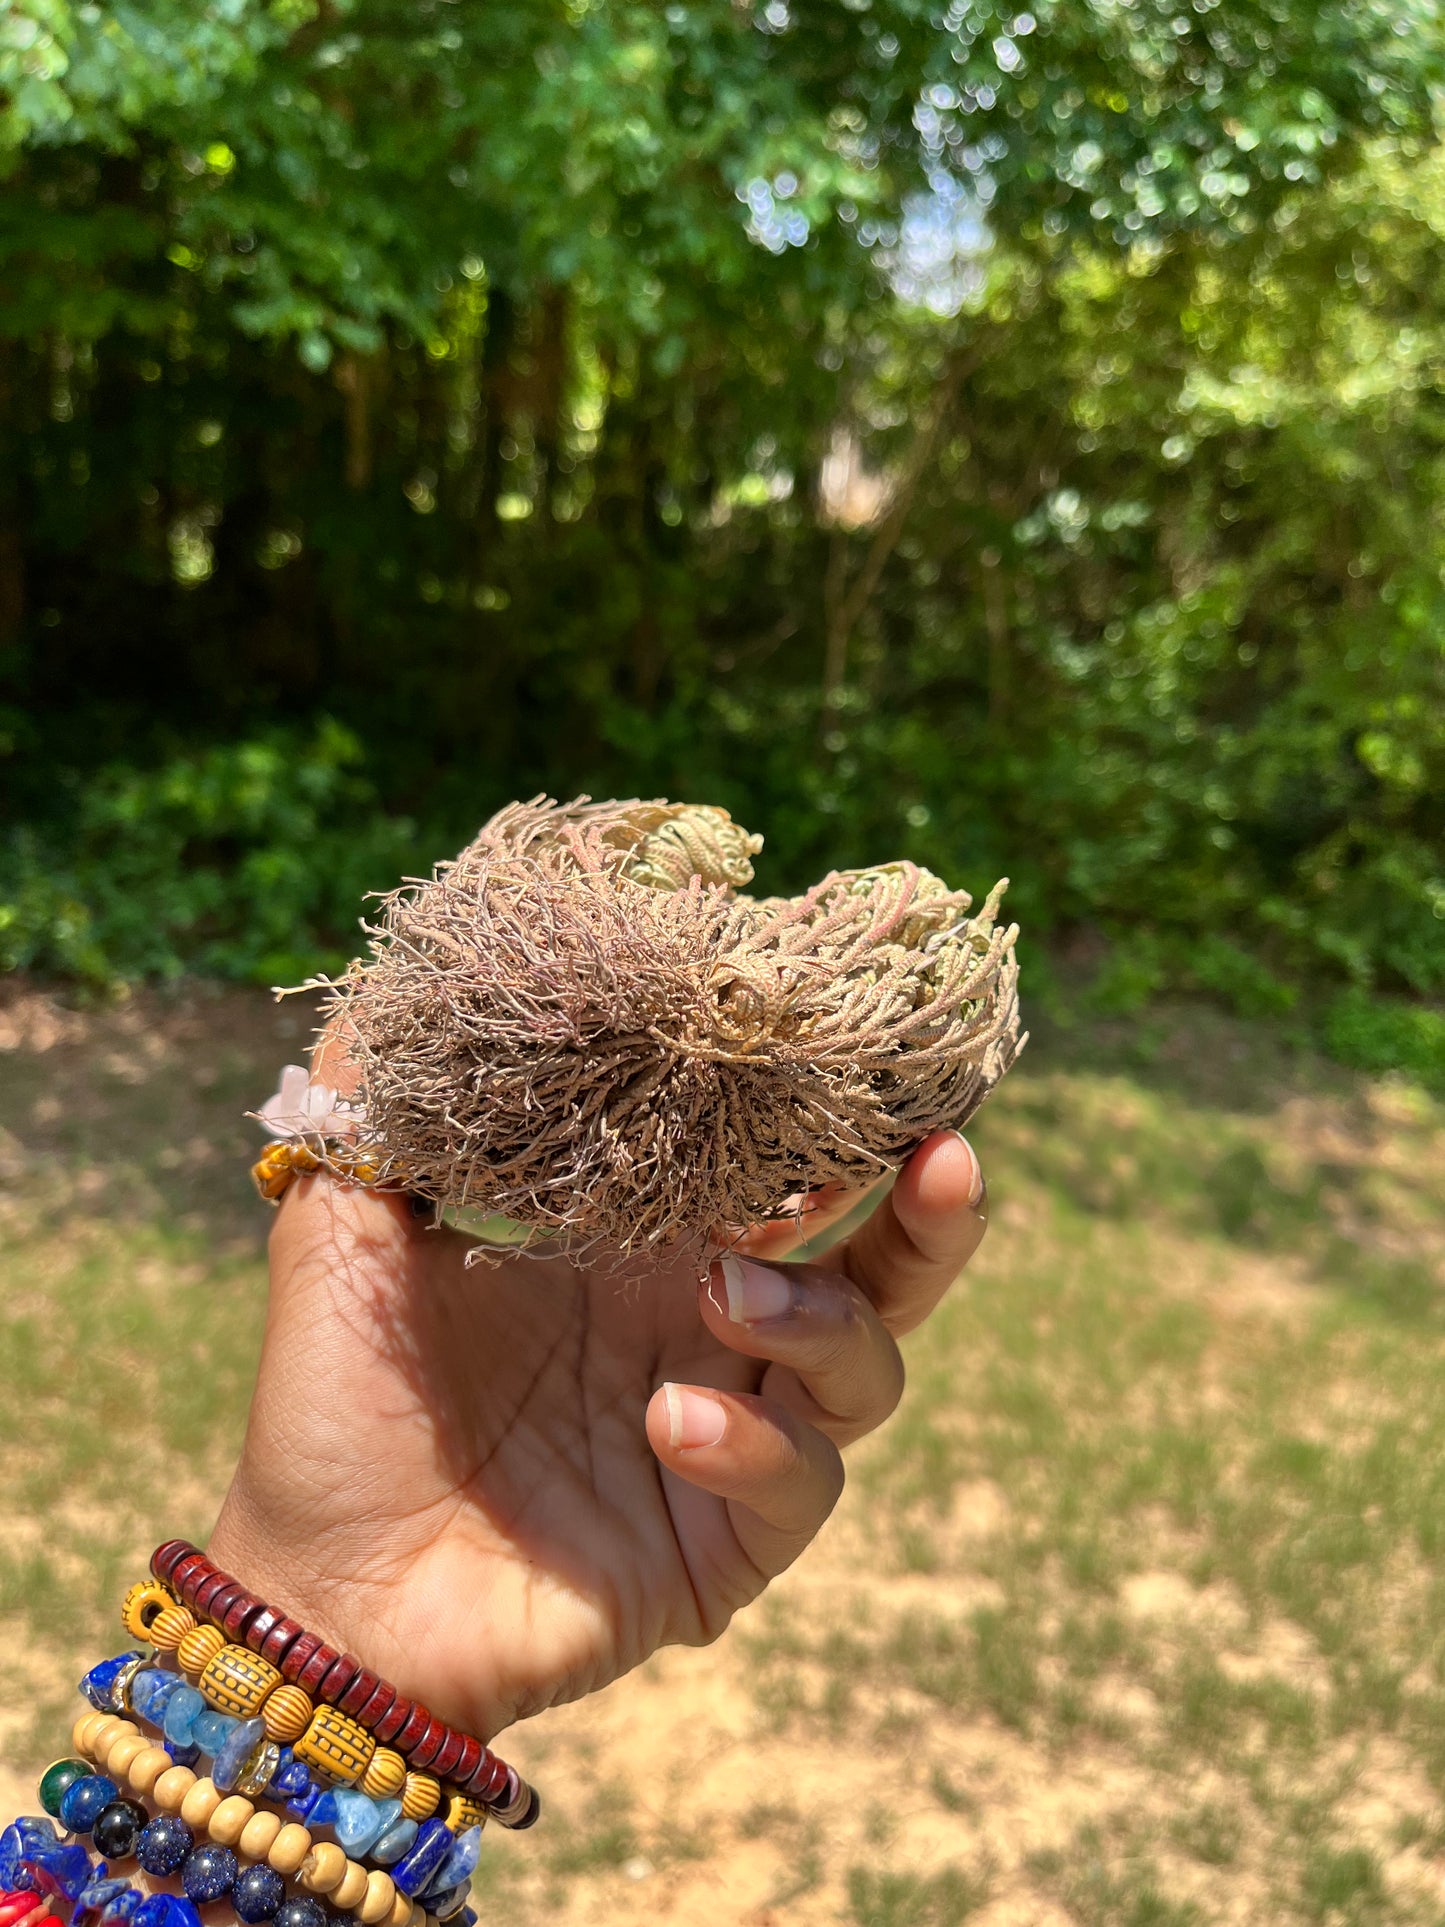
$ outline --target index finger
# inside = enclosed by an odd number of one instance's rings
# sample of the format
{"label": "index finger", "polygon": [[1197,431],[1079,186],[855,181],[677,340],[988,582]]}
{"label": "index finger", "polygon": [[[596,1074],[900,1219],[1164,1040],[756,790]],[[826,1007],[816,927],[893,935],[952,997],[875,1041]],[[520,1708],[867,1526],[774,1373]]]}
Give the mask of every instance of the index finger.
{"label": "index finger", "polygon": [[886,1328],[896,1336],[913,1329],[927,1318],[981,1243],[987,1223],[987,1191],[979,1161],[968,1142],[958,1132],[938,1132],[914,1151],[879,1207],[836,1254],[835,1263],[869,1296]]}

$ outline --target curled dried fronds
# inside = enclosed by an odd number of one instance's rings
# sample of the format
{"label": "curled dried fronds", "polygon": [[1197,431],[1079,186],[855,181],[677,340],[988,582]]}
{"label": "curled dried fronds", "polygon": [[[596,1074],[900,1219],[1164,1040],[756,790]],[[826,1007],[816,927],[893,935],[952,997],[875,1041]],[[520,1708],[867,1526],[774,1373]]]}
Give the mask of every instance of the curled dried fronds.
{"label": "curled dried fronds", "polygon": [[1000,884],[975,916],[970,897],[908,862],[830,875],[799,899],[740,897],[760,842],[718,810],[656,802],[562,806],[539,801],[502,810],[455,862],[385,898],[367,961],[331,988],[361,1074],[361,1148],[384,1178],[444,1204],[505,1216],[541,1236],[633,1254],[778,1215],[788,1197],[825,1183],[865,1185],[935,1129],[962,1126],[1019,1050],[1014,927],[999,927]]}

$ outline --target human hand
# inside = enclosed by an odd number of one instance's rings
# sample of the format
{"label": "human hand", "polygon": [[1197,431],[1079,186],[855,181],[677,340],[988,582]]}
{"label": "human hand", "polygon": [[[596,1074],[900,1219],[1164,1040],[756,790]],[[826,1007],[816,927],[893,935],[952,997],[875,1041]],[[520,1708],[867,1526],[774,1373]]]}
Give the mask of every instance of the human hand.
{"label": "human hand", "polygon": [[692,1266],[601,1275],[557,1257],[513,1257],[495,1268],[465,1266],[468,1238],[418,1223],[405,1198],[304,1178],[283,1199],[271,1243],[271,1293],[262,1358],[242,1457],[210,1545],[212,1557],[253,1589],[454,1723],[488,1739],[517,1718],[601,1688],[666,1643],[706,1644],[809,1544],[833,1507],[844,1481],[839,1449],[883,1423],[904,1384],[896,1338],[922,1323],[979,1244],[986,1224],[983,1179],[973,1152],[957,1134],[939,1133],[918,1148],[875,1213],[820,1265],[782,1266],[739,1256],[716,1262],[700,1283]]}

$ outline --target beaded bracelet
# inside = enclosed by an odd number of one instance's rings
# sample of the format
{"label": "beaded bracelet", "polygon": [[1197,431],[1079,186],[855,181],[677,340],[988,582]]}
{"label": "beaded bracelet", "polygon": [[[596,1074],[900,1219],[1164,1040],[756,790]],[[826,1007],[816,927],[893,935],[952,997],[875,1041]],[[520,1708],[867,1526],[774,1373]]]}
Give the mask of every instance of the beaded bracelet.
{"label": "beaded bracelet", "polygon": [[[395,1754],[412,1772],[451,1782],[462,1796],[479,1800],[501,1825],[517,1830],[534,1824],[540,1813],[540,1796],[480,1740],[446,1724],[349,1655],[337,1651],[256,1597],[188,1542],[172,1540],[157,1548],[150,1568],[161,1585],[155,1598],[136,1600],[136,1617],[154,1609],[140,1636],[154,1639],[171,1599],[167,1584],[190,1612],[235,1643],[222,1648],[230,1658],[214,1685],[232,1696],[225,1710],[265,1717],[265,1706],[277,1701],[290,1715],[287,1728],[306,1715],[304,1729],[295,1734],[296,1751],[337,1778],[363,1781],[379,1748]],[[329,1712],[313,1710],[313,1695]],[[297,1690],[283,1698],[287,1685]]]}
{"label": "beaded bracelet", "polygon": [[[460,1852],[462,1860],[449,1870],[435,1848],[419,1858],[415,1847],[394,1870],[364,1868],[335,1843],[318,1840],[308,1828],[282,1819],[238,1794],[227,1795],[190,1769],[169,1765],[157,1775],[144,1738],[129,1720],[93,1713],[78,1722],[72,1738],[78,1752],[108,1770],[111,1785],[124,1776],[137,1792],[149,1791],[160,1813],[128,1846],[138,1845],[140,1864],[151,1874],[181,1874],[188,1895],[199,1903],[223,1897],[235,1884],[237,1856],[267,1865],[280,1880],[292,1878],[345,1914],[355,1913],[366,1927],[421,1927],[425,1917],[445,1921],[463,1910],[465,1892],[452,1907],[441,1903],[469,1879],[476,1862],[476,1842],[454,1838],[441,1822],[447,1856]],[[195,1837],[204,1834],[219,1853],[188,1881]],[[436,1905],[429,1909],[414,1898],[445,1869],[455,1876],[437,1884]],[[90,1816],[67,1811],[63,1795],[60,1816],[73,1823]],[[100,1842],[103,1813],[93,1822]]]}
{"label": "beaded bracelet", "polygon": [[[252,1751],[254,1736],[241,1723],[210,1712],[206,1717],[232,1729],[238,1744],[227,1754],[229,1739],[222,1745],[210,1778],[190,1770],[199,1749],[156,1744],[111,1708],[122,1706],[132,1713],[142,1693],[152,1711],[138,1716],[154,1721],[154,1690],[168,1682],[173,1696],[183,1690],[176,1675],[149,1668],[135,1671],[135,1657],[120,1656],[87,1674],[82,1690],[103,1709],[84,1716],[73,1733],[77,1750],[193,1830],[205,1829],[217,1846],[267,1858],[278,1872],[296,1872],[314,1893],[342,1889],[347,1912],[369,1894],[362,1918],[382,1920],[399,1893],[403,1898],[388,1927],[421,1927],[411,1916],[410,1897],[418,1897],[443,1922],[464,1909],[487,1815],[473,1802],[455,1797],[445,1817],[419,1823],[404,1817],[401,1800],[377,1802],[347,1789],[322,1790],[286,1750],[264,1742]],[[258,1808],[247,1794],[287,1801],[287,1812],[309,1825],[287,1824],[277,1813]],[[351,1833],[343,1845],[318,1841],[317,1830],[328,1826]],[[119,1844],[129,1841],[122,1811],[115,1817]],[[367,1885],[367,1870],[359,1860],[373,1858],[378,1876]]]}
{"label": "beaded bracelet", "polygon": [[[476,1913],[465,1905],[477,1856],[479,1829],[456,1840],[439,1820],[395,1869],[366,1871],[341,1849],[235,1795],[229,1797],[149,1744],[132,1722],[93,1711],[77,1722],[72,1738],[81,1759],[61,1760],[48,1768],[40,1787],[41,1803],[74,1835],[89,1835],[109,1860],[136,1858],[144,1871],[158,1877],[179,1877],[190,1907],[150,1927],[199,1927],[193,1908],[228,1897],[244,1922],[274,1921],[276,1927],[328,1927],[328,1916],[313,1894],[365,1927],[440,1927],[461,1917],[460,1927],[475,1927]],[[39,1850],[34,1870],[64,1898],[85,1900],[85,1882],[106,1882],[110,1867],[102,1859],[92,1868],[84,1848],[77,1841]],[[112,1904],[129,1883],[110,1879],[105,1893],[92,1892],[89,1904],[113,1920],[130,1911],[128,1903]],[[160,1811],[153,1818],[139,1801],[121,1796],[121,1780],[137,1794],[149,1793]],[[286,1880],[294,1878],[308,1892],[286,1899]],[[46,1823],[16,1822],[35,1831]]]}
{"label": "beaded bracelet", "polygon": [[264,1145],[260,1158],[251,1166],[251,1176],[259,1196],[266,1202],[278,1204],[297,1177],[321,1171],[344,1182],[364,1186],[374,1185],[378,1174],[375,1165],[357,1156],[336,1140],[323,1140],[320,1154],[302,1140],[274,1140]]}
{"label": "beaded bracelet", "polygon": [[[188,1827],[205,1828],[218,1846],[265,1853],[276,1866],[302,1858],[302,1886],[326,1893],[332,1880],[349,1906],[366,1891],[366,1915],[381,1914],[398,1893],[419,1898],[440,1922],[465,1913],[487,1810],[460,1793],[450,1797],[444,1819],[407,1819],[405,1812],[434,1813],[441,1789],[430,1775],[406,1775],[404,1800],[378,1800],[348,1787],[319,1785],[289,1747],[266,1740],[261,1719],[240,1720],[215,1710],[196,1689],[139,1653],[120,1653],[84,1675],[80,1689],[98,1710],[74,1730],[77,1748],[101,1758],[106,1768]],[[223,1635],[171,1601],[150,1617],[163,1588],[143,1583],[124,1596],[127,1629],[159,1641],[156,1660],[179,1638],[175,1655],[193,1676],[204,1676],[213,1701],[228,1691],[226,1667],[211,1667],[223,1647]],[[273,1811],[258,1811],[247,1795],[283,1800],[299,1825],[285,1825]],[[120,1711],[172,1732],[164,1747],[149,1741]],[[421,1927],[405,1899],[388,1927]],[[377,1878],[366,1888],[366,1857],[387,1870],[388,1886]],[[209,1779],[190,1771],[202,1752],[215,1757]],[[325,1826],[339,1834],[339,1845],[315,1837]],[[198,1879],[209,1882],[215,1869],[199,1867]],[[113,1818],[123,1834],[126,1818],[120,1810]],[[178,1708],[185,1713],[184,1731],[173,1718]],[[390,1755],[400,1776],[402,1755]]]}
{"label": "beaded bracelet", "polygon": [[[327,1927],[330,1919],[312,1896],[324,1894],[342,1912],[334,1927],[473,1927],[476,1913],[466,1905],[488,1808],[455,1788],[444,1796],[441,1784],[324,1700],[318,1708],[305,1689],[196,1614],[159,1580],[132,1585],[120,1613],[128,1633],[150,1644],[153,1653],[124,1652],[91,1668],[80,1684],[94,1711],[83,1716],[73,1735],[79,1758],[54,1764],[41,1802],[75,1832],[97,1831],[115,1858],[134,1850],[149,1873],[179,1873],[189,1903],[203,1904],[229,1893],[260,1922],[284,1907],[297,1916],[278,1927]],[[175,1571],[188,1564],[192,1596],[222,1614],[261,1605],[191,1548],[180,1545]],[[491,1755],[481,1769],[520,1819],[535,1816],[536,1795]],[[140,1927],[200,1927],[189,1913]],[[257,1804],[263,1798],[285,1803],[290,1820]],[[154,1820],[121,1787],[160,1808]],[[305,1893],[285,1900],[285,1879],[297,1879]],[[70,1868],[71,1884],[89,1877],[86,1864]],[[110,1910],[117,1920],[131,1904],[123,1894]],[[204,1754],[212,1761],[210,1774],[191,1770]],[[242,1871],[239,1855],[258,1861]],[[150,1738],[136,1720],[159,1730]]]}

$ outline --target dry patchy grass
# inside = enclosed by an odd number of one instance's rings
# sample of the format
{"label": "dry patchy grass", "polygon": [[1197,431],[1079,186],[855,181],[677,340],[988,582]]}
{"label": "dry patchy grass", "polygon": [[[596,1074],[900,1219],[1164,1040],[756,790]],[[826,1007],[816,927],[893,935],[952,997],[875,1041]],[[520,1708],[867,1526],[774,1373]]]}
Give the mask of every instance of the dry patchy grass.
{"label": "dry patchy grass", "polygon": [[[668,1652],[591,1702],[543,1717],[510,1742],[551,1795],[543,1829],[493,1846],[480,1883],[483,1910],[518,1923],[718,1922],[993,1927],[1205,1927],[1209,1923],[1432,1923],[1445,1920],[1445,1642],[1440,1550],[1445,1528],[1445,1112],[1402,1085],[1356,1080],[1223,1019],[1177,1011],[1133,1027],[1044,1037],[977,1124],[996,1219],[980,1260],[910,1355],[910,1393],[893,1423],[855,1455],[848,1494],[816,1550],[709,1654]],[[16,1774],[41,1760],[83,1657],[107,1647],[117,1591],[162,1531],[205,1530],[238,1439],[261,1316],[263,1219],[246,1195],[244,1111],[303,1042],[306,1013],[239,993],[198,993],[79,1015],[13,985],[0,1009],[0,1231],[7,1249],[0,1471],[0,1705]]]}

